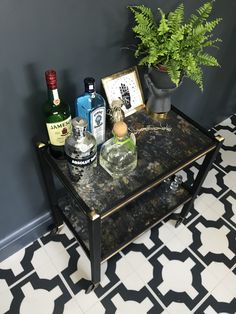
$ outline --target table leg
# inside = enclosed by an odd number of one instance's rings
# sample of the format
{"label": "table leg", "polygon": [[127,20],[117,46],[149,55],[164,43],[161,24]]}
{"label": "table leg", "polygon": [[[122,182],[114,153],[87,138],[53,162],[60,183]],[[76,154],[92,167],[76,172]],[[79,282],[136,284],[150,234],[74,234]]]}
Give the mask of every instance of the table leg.
{"label": "table leg", "polygon": [[86,292],[86,294],[92,291],[98,286],[100,282],[101,270],[100,271],[101,265],[101,222],[100,215],[99,215],[93,211],[88,219],[89,242],[90,253],[91,273],[91,279],[92,283],[88,288]]}
{"label": "table leg", "polygon": [[218,141],[218,144],[214,150],[209,152],[205,157],[202,165],[196,178],[192,188],[192,199],[184,205],[179,217],[176,222],[175,227],[177,227],[182,223],[192,207],[195,199],[199,193],[201,187],[208,173],[211,168],[214,161],[223,143],[224,138],[220,136],[217,137]]}
{"label": "table leg", "polygon": [[56,191],[52,172],[50,167],[43,157],[44,152],[47,148],[46,144],[42,143],[38,143],[37,142],[36,147],[38,154],[40,164],[43,177],[45,183],[46,191],[50,206],[55,225],[52,231],[53,234],[58,233],[60,232],[63,227],[63,220],[60,213],[57,203]]}

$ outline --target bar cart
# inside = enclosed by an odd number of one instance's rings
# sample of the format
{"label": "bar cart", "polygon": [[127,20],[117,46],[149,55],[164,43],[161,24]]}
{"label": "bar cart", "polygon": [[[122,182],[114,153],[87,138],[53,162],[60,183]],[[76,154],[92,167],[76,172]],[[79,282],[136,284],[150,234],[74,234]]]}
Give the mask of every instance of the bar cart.
{"label": "bar cart", "polygon": [[[74,184],[70,179],[65,161],[57,161],[50,155],[47,143],[36,142],[38,154],[51,208],[55,223],[55,233],[66,223],[84,250],[91,262],[91,285],[87,288],[87,293],[96,288],[100,281],[100,265],[122,249],[147,230],[151,228],[168,216],[173,215],[176,219],[176,227],[182,222],[189,212],[207,174],[224,140],[221,136],[214,137],[185,115],[173,106],[164,123],[169,126],[169,131],[162,130],[141,132],[136,135],[138,156],[138,166],[131,174],[115,180],[98,164],[91,182],[84,184]],[[201,157],[205,157],[193,186],[189,187],[182,183],[175,193],[167,189],[165,182],[179,171],[189,166]],[[152,119],[143,109],[126,118],[128,126],[138,130],[148,126],[159,128],[160,122]],[[59,192],[55,183],[55,176],[64,188]],[[175,214],[174,210],[184,203],[181,214]]]}

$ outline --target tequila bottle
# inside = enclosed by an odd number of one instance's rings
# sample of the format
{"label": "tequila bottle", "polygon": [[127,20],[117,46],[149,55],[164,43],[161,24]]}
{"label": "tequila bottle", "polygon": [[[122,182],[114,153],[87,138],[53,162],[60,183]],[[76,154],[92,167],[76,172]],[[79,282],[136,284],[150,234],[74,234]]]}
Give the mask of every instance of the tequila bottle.
{"label": "tequila bottle", "polygon": [[126,124],[122,121],[115,123],[113,129],[114,137],[110,139],[103,144],[101,148],[100,155],[100,163],[103,168],[112,176],[116,178],[127,175],[135,169],[137,165],[137,153],[136,146],[134,142],[128,134],[128,129]]}
{"label": "tequila bottle", "polygon": [[87,121],[80,117],[75,117],[77,118],[72,119],[72,135],[66,139],[65,146],[65,151],[68,167],[69,173],[72,180],[76,182],[87,183],[92,179],[94,167],[96,167],[97,163],[97,148],[96,141],[94,137],[91,133],[86,131],[87,125]]}
{"label": "tequila bottle", "polygon": [[96,93],[95,86],[95,79],[90,77],[84,79],[85,89],[85,93],[77,98],[76,101],[75,108],[76,116],[79,116],[87,120],[88,124],[88,131],[92,133],[96,139],[98,145],[102,144],[105,140],[105,135],[106,113],[106,106],[105,101],[102,96]]}

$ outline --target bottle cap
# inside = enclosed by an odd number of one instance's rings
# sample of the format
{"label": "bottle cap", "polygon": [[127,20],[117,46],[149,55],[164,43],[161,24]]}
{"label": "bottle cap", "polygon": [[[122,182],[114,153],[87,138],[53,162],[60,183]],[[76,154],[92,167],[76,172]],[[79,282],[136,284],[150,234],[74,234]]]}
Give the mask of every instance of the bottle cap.
{"label": "bottle cap", "polygon": [[71,122],[72,122],[72,126],[77,129],[86,128],[88,123],[87,122],[86,120],[80,117],[76,117],[74,118],[73,118]]}
{"label": "bottle cap", "polygon": [[118,121],[120,122],[116,122],[113,127],[113,131],[116,136],[122,138],[120,137],[124,137],[128,132],[128,128],[126,123],[122,121]]}
{"label": "bottle cap", "polygon": [[92,93],[95,91],[95,79],[91,77],[88,77],[84,79],[85,91],[85,92]]}
{"label": "bottle cap", "polygon": [[57,82],[56,71],[52,69],[45,71],[46,84],[47,83],[48,88],[52,90],[57,89]]}

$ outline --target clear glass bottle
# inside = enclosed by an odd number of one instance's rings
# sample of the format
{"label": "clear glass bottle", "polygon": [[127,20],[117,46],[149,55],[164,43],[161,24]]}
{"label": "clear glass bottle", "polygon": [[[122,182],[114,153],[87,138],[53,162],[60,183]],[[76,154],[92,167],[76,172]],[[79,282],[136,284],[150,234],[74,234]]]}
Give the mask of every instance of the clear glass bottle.
{"label": "clear glass bottle", "polygon": [[65,140],[71,133],[71,116],[70,109],[69,105],[62,100],[59,96],[57,86],[57,79],[55,70],[47,70],[45,73],[45,77],[48,90],[48,99],[44,106],[44,114],[48,133],[50,142],[50,151],[53,157],[60,159],[64,159],[64,148]]}
{"label": "clear glass bottle", "polygon": [[71,179],[76,182],[80,181],[82,183],[88,182],[92,179],[94,167],[98,166],[97,165],[97,148],[96,141],[94,137],[91,133],[86,131],[87,125],[87,121],[81,117],[77,117],[72,120],[72,135],[66,139],[65,146],[65,151],[69,172]]}
{"label": "clear glass bottle", "polygon": [[102,144],[105,140],[105,136],[106,114],[106,104],[104,98],[100,94],[96,93],[95,86],[95,78],[89,77],[84,79],[85,93],[77,98],[76,101],[75,108],[76,116],[80,116],[88,121],[88,131],[92,133],[96,139],[98,145]]}
{"label": "clear glass bottle", "polygon": [[137,165],[137,153],[136,146],[133,140],[128,134],[128,129],[126,123],[122,121],[114,123],[113,131],[114,137],[105,142],[102,146],[100,152],[100,164],[112,177],[116,178],[127,175],[135,169]]}

